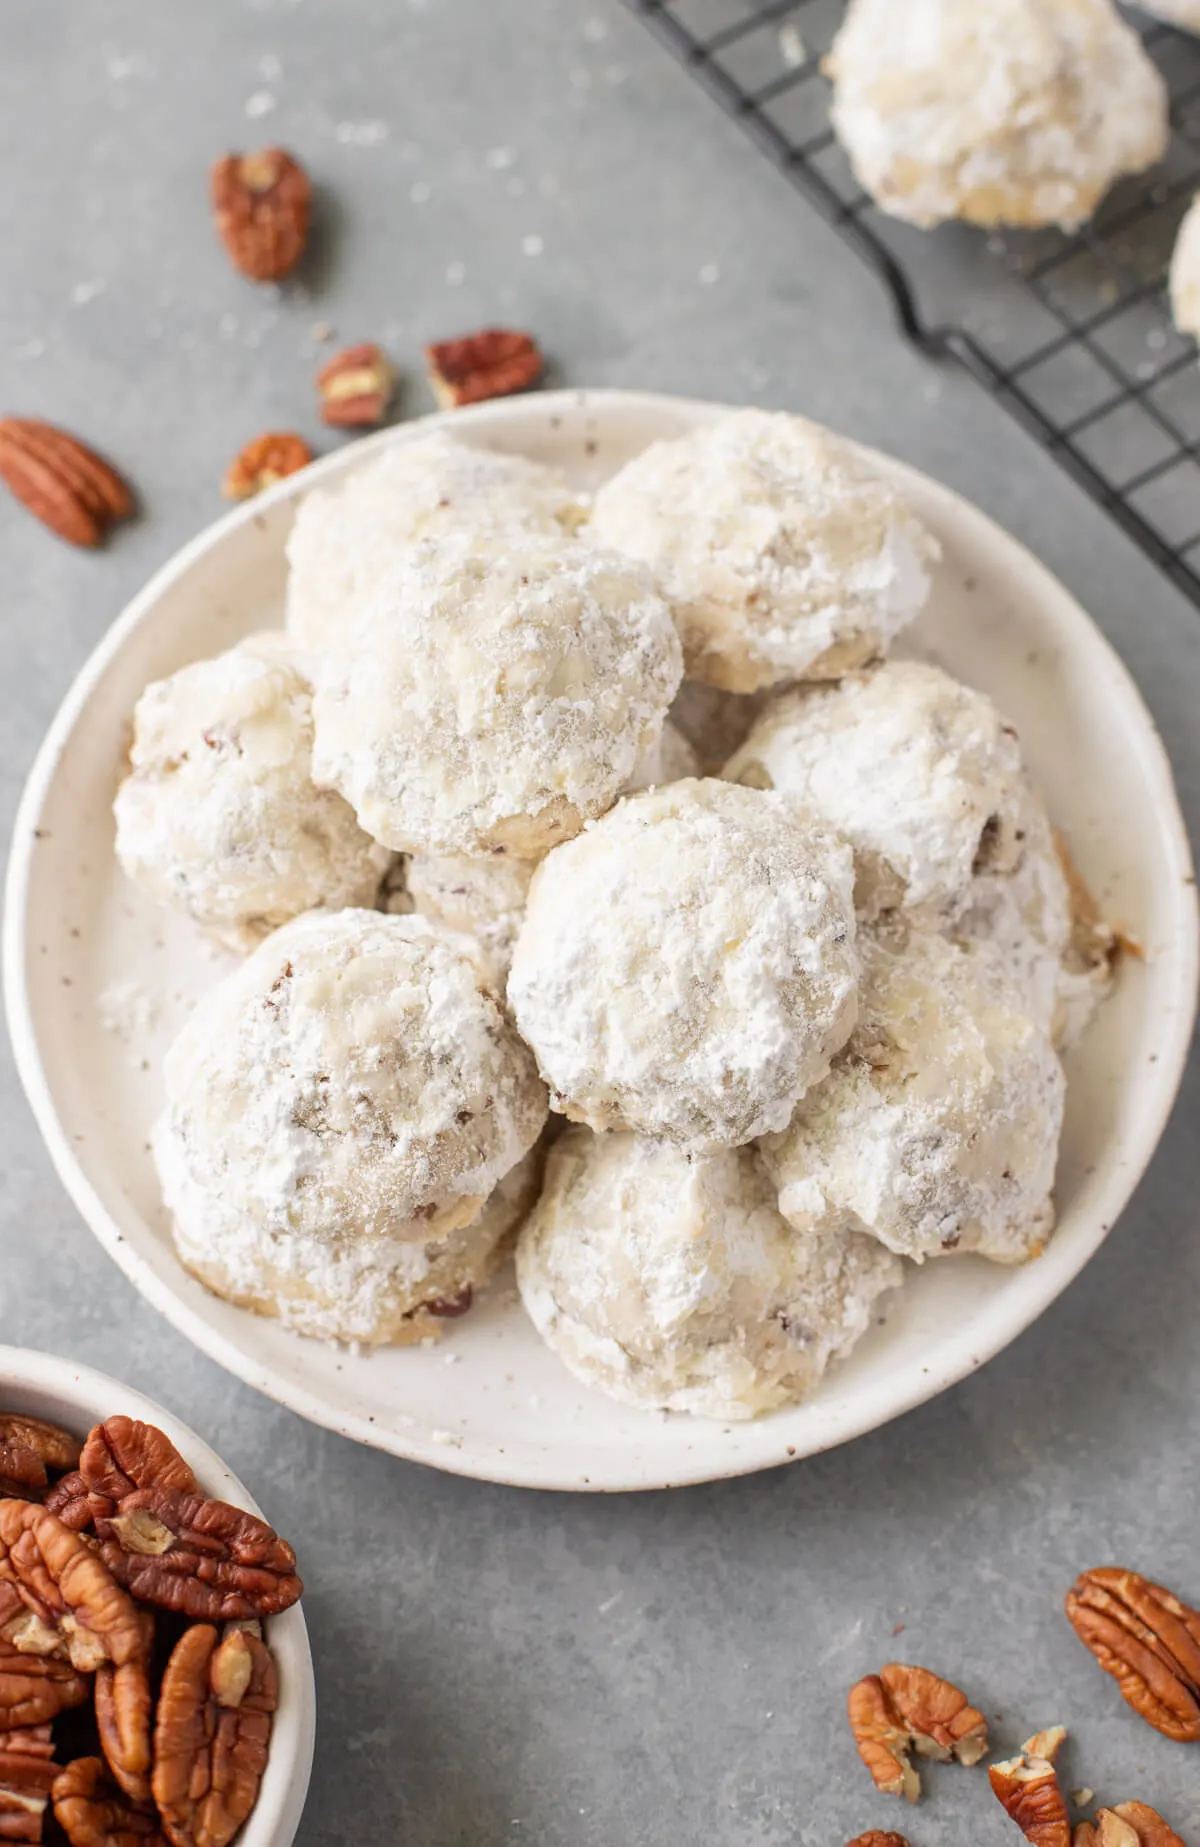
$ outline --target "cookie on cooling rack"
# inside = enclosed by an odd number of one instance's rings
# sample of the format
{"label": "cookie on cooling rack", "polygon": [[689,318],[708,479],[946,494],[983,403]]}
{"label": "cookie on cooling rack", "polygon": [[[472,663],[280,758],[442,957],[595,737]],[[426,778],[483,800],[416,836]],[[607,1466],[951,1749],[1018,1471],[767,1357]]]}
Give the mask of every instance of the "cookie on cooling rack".
{"label": "cookie on cooling rack", "polygon": [[649,564],[669,601],[682,638],[687,676],[733,692],[746,693],[791,680],[831,678],[880,654],[923,607],[938,547],[887,480],[860,458],[849,444],[803,418],[748,409],[700,426],[681,437],[652,444],[608,481],[596,495],[591,529],[598,538]]}
{"label": "cookie on cooling rack", "polygon": [[798,815],[784,798],[715,781],[690,780],[629,798],[543,862],[533,880],[508,983],[508,1002],[562,1113],[597,1129],[625,1128],[699,1147],[742,1143],[787,1121],[796,1098],[823,1076],[854,1023],[857,981],[850,849],[832,833]]}
{"label": "cookie on cooling rack", "polygon": [[1110,186],[1123,175],[1141,172],[1163,157],[1168,137],[1167,94],[1163,80],[1135,32],[1106,0],[873,0],[852,0],[825,67],[835,82],[831,118],[861,185],[886,212],[925,227],[956,218],[983,225],[1076,227],[1089,218]]}
{"label": "cookie on cooling rack", "polygon": [[311,491],[300,503],[288,541],[287,628],[301,645],[316,650],[339,635],[348,601],[415,541],[459,529],[515,531],[555,537],[574,530],[586,516],[586,504],[570,490],[562,472],[524,457],[474,448],[440,431],[414,442],[394,444],[373,460],[357,468],[341,486]]}
{"label": "cookie on cooling rack", "polygon": [[256,639],[213,660],[193,664],[147,687],[135,707],[129,771],[115,800],[116,852],[126,874],[155,900],[183,911],[226,947],[246,952],[276,927],[312,907],[332,910],[371,904],[392,856],[361,829],[350,806],[335,792],[317,787],[312,778],[312,695],[299,658],[288,646]]}
{"label": "cookie on cooling rack", "polygon": [[858,1023],[826,1079],[803,1098],[786,1130],[763,1141],[762,1155],[779,1189],[779,1210],[798,1230],[845,1225],[871,1234],[896,1253],[920,1261],[954,1252],[975,1252],[1001,1263],[1018,1263],[1038,1253],[1053,1227],[1052,1189],[1063,1111],[1065,1080],[1047,1030],[1033,1016],[997,951],[985,943],[962,948],[932,933],[915,930],[860,935],[861,977]]}
{"label": "cookie on cooling rack", "polygon": [[876,1241],[852,1231],[795,1231],[779,1216],[772,1187],[755,1152],[745,1147],[694,1155],[659,1141],[622,1133],[599,1136],[580,1126],[565,1132],[549,1151],[544,1188],[518,1237],[517,1270],[522,1301],[540,1335],[577,1377],[623,1403],[743,1420],[805,1398],[832,1360],[848,1352],[870,1324],[879,1296],[902,1281],[902,1265]]}

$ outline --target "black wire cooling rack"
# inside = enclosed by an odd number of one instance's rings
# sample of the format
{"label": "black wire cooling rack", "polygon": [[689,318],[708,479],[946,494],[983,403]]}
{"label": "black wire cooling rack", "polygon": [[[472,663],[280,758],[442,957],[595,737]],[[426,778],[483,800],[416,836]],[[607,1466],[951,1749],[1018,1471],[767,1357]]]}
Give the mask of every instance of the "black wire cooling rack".
{"label": "black wire cooling rack", "polygon": [[1060,232],[985,234],[957,225],[924,232],[886,217],[858,186],[828,122],[828,85],[819,68],[845,10],[839,0],[625,0],[795,186],[886,283],[904,336],[929,356],[959,362],[1045,447],[1193,601],[1200,605],[1200,373],[1194,344],[1174,331],[1166,297],[1166,269],[1179,220],[1200,184],[1200,41],[1158,24],[1144,24],[1143,40],[1168,82],[1174,131],[1168,157],[1153,173],[1115,188],[1090,224],[1071,236]]}

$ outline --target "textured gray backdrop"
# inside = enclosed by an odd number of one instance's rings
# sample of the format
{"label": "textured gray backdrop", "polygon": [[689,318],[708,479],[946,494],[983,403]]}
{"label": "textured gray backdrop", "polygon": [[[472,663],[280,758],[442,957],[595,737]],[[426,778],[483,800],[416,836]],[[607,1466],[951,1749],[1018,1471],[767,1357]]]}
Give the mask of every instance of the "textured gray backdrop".
{"label": "textured gray backdrop", "polygon": [[[297,423],[311,434],[312,322],[330,320],[345,340],[377,336],[411,369],[404,410],[427,408],[419,344],[498,317],[537,330],[564,381],[642,386],[802,408],[948,478],[1026,540],[1075,590],[1124,654],[1164,730],[1192,819],[1200,812],[1200,620],[991,404],[898,346],[875,284],[613,0],[0,0],[0,411],[50,416],[102,443],[142,490],[145,515],[98,558],[68,551],[7,502],[0,503],[4,660],[0,689],[0,788],[9,815],[41,735],[79,661],[145,577],[220,509],[215,486],[230,453],[259,428]],[[1151,1174],[1109,1243],[1066,1297],[998,1361],[941,1400],[848,1449],[765,1477],[690,1491],[606,1500],[544,1496],[438,1477],[313,1429],[222,1375],[141,1303],[79,1222],[50,1169],[5,1054],[0,1080],[0,1339],[55,1350],[117,1373],[193,1422],[244,1476],[302,1555],[321,1706],[319,1747],[303,1844],[578,1847],[834,1847],[866,1826],[910,1825],[867,1785],[840,1717],[845,1685],[895,1651],[961,1675],[1012,1746],[1036,1723],[1067,1721],[1076,1737],[1066,1776],[1110,1796],[1156,1799],[1185,1834],[1200,1829],[1200,1750],[1173,1746],[1135,1722],[1058,1616],[1061,1592],[1084,1563],[1130,1559],[1199,1599],[1196,1298],[1200,1275],[1195,1071]],[[310,300],[273,301],[229,272],[208,229],[204,174],[217,152],[270,139],[293,145],[321,184],[324,226]],[[945,1769],[910,1824],[914,1847],[1016,1839],[975,1773]]]}

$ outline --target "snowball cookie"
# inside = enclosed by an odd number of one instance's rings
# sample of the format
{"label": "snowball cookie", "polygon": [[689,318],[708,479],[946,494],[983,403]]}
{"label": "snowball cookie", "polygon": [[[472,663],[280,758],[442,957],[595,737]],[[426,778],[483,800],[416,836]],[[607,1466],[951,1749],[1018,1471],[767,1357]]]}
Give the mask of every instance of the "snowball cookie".
{"label": "snowball cookie", "polygon": [[956,1251],[973,1251],[998,1262],[1015,1263],[1039,1253],[1054,1223],[1051,1195],[1063,1109],[1065,1079],[1046,1030],[1032,1018],[997,953],[986,944],[963,949],[936,935],[915,930],[894,936],[861,934],[862,978],[858,1024],[824,1083],[802,1100],[788,1129],[762,1143],[763,1156],[779,1187],[779,1210],[801,1232],[833,1226],[870,1232],[893,1251],[918,1261]]}
{"label": "snowball cookie", "polygon": [[165,1201],[186,1250],[244,1251],[258,1239],[265,1271],[288,1237],[329,1246],[331,1264],[344,1249],[403,1240],[420,1248],[474,1222],[497,1183],[538,1139],[547,1104],[532,1058],[482,979],[470,942],[415,917],[349,910],[331,914],[312,912],[281,928],[203,999],[168,1053],[165,1065],[166,1109],[156,1131],[155,1152]]}
{"label": "snowball cookie", "polygon": [[876,1298],[902,1281],[902,1266],[873,1240],[851,1232],[793,1232],[776,1210],[774,1191],[755,1152],[744,1147],[693,1155],[664,1142],[622,1133],[598,1137],[585,1128],[572,1128],[549,1151],[544,1189],[517,1240],[517,1278],[523,1302],[538,1331],[576,1377],[625,1403],[742,1420],[802,1399],[813,1389],[830,1360],[847,1353],[868,1327]]}
{"label": "snowball cookie", "polygon": [[971,898],[975,881],[985,873],[1010,874],[1021,860],[1025,818],[1040,807],[1025,775],[1017,735],[985,695],[966,687],[934,665],[897,660],[848,677],[836,687],[795,689],[778,696],[769,706],[724,771],[728,778],[756,788],[776,789],[846,837],[854,848],[857,908],[868,919],[900,907],[919,920],[937,925],[958,914]]}
{"label": "snowball cookie", "polygon": [[824,69],[835,80],[831,118],[859,182],[886,212],[925,227],[957,218],[983,225],[1076,227],[1088,218],[1118,176],[1142,171],[1163,156],[1168,136],[1166,88],[1139,38],[1106,0],[892,0],[853,0]]}
{"label": "snowball cookie", "polygon": [[329,1237],[266,1228],[250,1218],[206,1217],[175,1226],[176,1249],[184,1266],[216,1294],[238,1306],[281,1321],[301,1334],[365,1345],[406,1344],[439,1338],[446,1325],[466,1314],[503,1255],[504,1243],[537,1198],[541,1161],[536,1147],[502,1178],[474,1223],[423,1243],[395,1236],[366,1242],[354,1235]]}
{"label": "snowball cookie", "polygon": [[1200,195],[1196,196],[1180,225],[1170,263],[1169,284],[1171,308],[1175,324],[1182,334],[1200,340]]}
{"label": "snowball cookie", "polygon": [[414,546],[358,603],[352,625],[324,657],[314,700],[316,778],[345,796],[372,837],[405,852],[485,854],[498,851],[535,859],[609,807],[645,752],[655,745],[681,676],[680,646],[668,610],[642,567],[614,553],[565,539],[510,541],[475,537]]}
{"label": "snowball cookie", "polygon": [[246,952],[271,930],[307,909],[370,905],[392,856],[364,833],[346,801],[312,782],[313,724],[310,687],[293,657],[242,646],[213,660],[192,665],[146,688],[135,708],[130,771],[115,797],[116,853],[127,875],[153,898],[183,911],[229,948]]}
{"label": "snowball cookie", "polygon": [[701,426],[684,436],[652,444],[611,479],[596,496],[592,528],[598,538],[650,564],[665,592],[682,637],[688,676],[742,694],[796,678],[828,679],[880,653],[924,605],[937,546],[890,485],[846,443],[804,418],[747,409]]}
{"label": "snowball cookie", "polygon": [[783,798],[716,782],[689,780],[632,797],[546,859],[535,874],[509,977],[508,1002],[548,1081],[555,1109],[596,1129],[627,1128],[697,1147],[738,1144],[786,1123],[796,1100],[821,1077],[854,1024],[857,981],[851,853],[835,836],[802,819]]}
{"label": "snowball cookie", "polygon": [[287,627],[300,642],[315,649],[338,636],[347,602],[416,540],[460,529],[528,532],[556,537],[575,529],[586,516],[585,502],[571,492],[561,472],[523,457],[473,448],[441,431],[417,441],[397,443],[351,474],[340,487],[311,491],[300,503],[288,541],[289,576]]}

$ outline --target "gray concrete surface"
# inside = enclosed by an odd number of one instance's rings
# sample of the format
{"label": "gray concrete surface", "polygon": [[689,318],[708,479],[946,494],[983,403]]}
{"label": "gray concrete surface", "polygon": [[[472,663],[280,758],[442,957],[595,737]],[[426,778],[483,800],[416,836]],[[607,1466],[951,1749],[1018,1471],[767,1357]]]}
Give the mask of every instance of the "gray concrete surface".
{"label": "gray concrete surface", "polygon": [[[937,375],[897,343],[873,282],[613,0],[219,0],[190,6],[129,0],[0,0],[0,411],[46,415],[97,439],[140,486],[145,515],[99,557],[74,554],[0,502],[4,659],[0,691],[0,788],[9,815],[40,736],[77,665],[130,593],[219,508],[215,486],[229,454],[260,427],[298,422],[311,433],[312,322],[330,320],[345,339],[378,336],[411,368],[405,409],[423,407],[419,343],[497,316],[537,330],[565,381],[646,386],[802,407],[952,480],[1025,539],[1079,594],[1128,660],[1165,733],[1191,817],[1200,815],[1200,621],[1007,420],[964,381]],[[1061,1592],[1085,1563],[1129,1559],[1199,1599],[1196,1072],[1151,1173],[1114,1236],[1067,1296],[1000,1359],[934,1404],[850,1448],[769,1476],[691,1491],[601,1501],[504,1491],[408,1467],[309,1427],[226,1378],[144,1306],[87,1233],[53,1176],[6,1056],[0,1076],[0,1339],[59,1351],[118,1373],[194,1422],[253,1486],[303,1559],[322,1708],[317,1763],[302,1843],[426,1847],[533,1842],[545,1847],[833,1847],[867,1826],[907,1826],[916,1847],[1016,1839],[974,1772],[935,1771],[932,1798],[909,1820],[868,1788],[840,1716],[848,1682],[896,1652],[963,1677],[1009,1746],[1050,1720],[1072,1726],[1067,1781],[1158,1802],[1187,1838],[1200,1836],[1200,1751],[1171,1745],[1134,1721],[1059,1617]],[[307,297],[271,299],[232,276],[212,242],[204,173],[217,152],[269,138],[294,145],[321,183],[324,227]]]}

